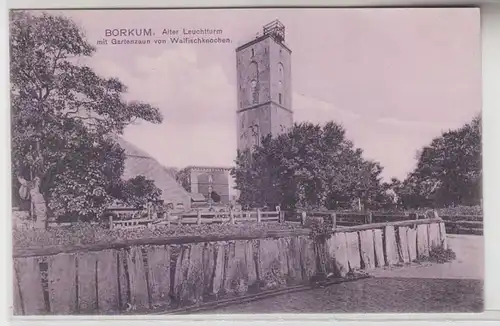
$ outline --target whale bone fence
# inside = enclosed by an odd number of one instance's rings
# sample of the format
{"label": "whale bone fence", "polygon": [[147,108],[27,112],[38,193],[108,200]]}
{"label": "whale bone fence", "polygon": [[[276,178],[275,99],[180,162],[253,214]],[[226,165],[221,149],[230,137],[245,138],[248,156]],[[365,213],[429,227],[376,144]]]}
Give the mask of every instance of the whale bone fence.
{"label": "whale bone fence", "polygon": [[318,273],[328,274],[342,279],[359,270],[368,270],[380,267],[407,264],[429,256],[430,251],[436,247],[447,249],[445,224],[439,219],[418,220],[378,223],[336,228],[332,236],[322,241],[311,237],[308,229],[263,232],[260,236],[233,235],[189,236],[117,241],[113,243],[71,246],[49,246],[42,248],[18,248],[14,249],[13,296],[13,313],[17,315],[105,314],[142,313],[163,311],[167,312],[182,307],[229,299],[239,300],[249,294],[281,289],[311,282]]}

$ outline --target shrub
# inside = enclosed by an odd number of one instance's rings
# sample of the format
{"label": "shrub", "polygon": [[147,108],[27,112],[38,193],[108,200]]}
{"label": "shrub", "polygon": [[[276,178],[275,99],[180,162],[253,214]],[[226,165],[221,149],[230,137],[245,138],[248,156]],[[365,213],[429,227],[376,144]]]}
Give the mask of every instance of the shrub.
{"label": "shrub", "polygon": [[[453,206],[442,208],[438,208],[437,211],[440,216],[447,216],[451,217],[456,216],[478,216],[479,220],[482,220],[483,211],[481,206],[462,206]],[[422,214],[431,209],[429,208],[422,208],[417,210],[417,212]]]}
{"label": "shrub", "polygon": [[457,216],[464,215],[481,216],[482,219],[483,211],[481,206],[453,206],[455,207],[450,207],[438,209],[438,213],[441,215],[446,216]]}
{"label": "shrub", "polygon": [[309,218],[307,221],[305,226],[311,229],[311,238],[314,240],[324,240],[328,238],[333,234],[333,230],[331,224],[325,222],[323,218],[319,218],[315,217],[313,218]]}
{"label": "shrub", "polygon": [[445,250],[441,247],[437,247],[430,250],[429,259],[429,261],[438,263],[442,263],[449,262],[456,259],[456,255],[454,251],[453,250],[449,248]]}
{"label": "shrub", "polygon": [[264,287],[266,288],[264,289],[274,289],[286,284],[286,281],[280,270],[280,264],[281,264],[278,260],[274,260],[271,264],[269,270],[263,275],[262,279],[263,279],[265,283]]}
{"label": "shrub", "polygon": [[454,251],[453,250],[449,248],[445,250],[444,248],[440,247],[435,247],[430,250],[429,255],[428,257],[422,257],[422,256],[418,259],[420,262],[425,261],[436,263],[440,263],[440,264],[452,261],[456,259],[456,255]]}
{"label": "shrub", "polygon": [[236,268],[232,279],[230,283],[230,288],[233,293],[240,295],[246,293],[248,290],[248,273],[246,265],[241,261],[237,261],[236,264]]}

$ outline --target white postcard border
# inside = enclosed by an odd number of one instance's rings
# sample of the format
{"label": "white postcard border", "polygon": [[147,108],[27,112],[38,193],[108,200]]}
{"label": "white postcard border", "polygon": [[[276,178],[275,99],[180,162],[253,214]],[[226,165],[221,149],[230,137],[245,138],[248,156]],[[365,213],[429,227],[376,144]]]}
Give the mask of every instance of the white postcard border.
{"label": "white postcard border", "polygon": [[[148,316],[78,317],[60,317],[12,318],[16,325],[38,324],[43,325],[66,324],[70,319],[72,324],[93,325],[103,322],[107,325],[117,324],[129,320],[135,324],[151,324],[151,321],[181,321],[186,324],[214,323],[218,325],[251,323],[255,325],[272,322],[284,322],[293,325],[306,321],[315,322],[335,322],[349,325],[354,321],[372,325],[380,325],[390,322],[399,325],[412,325],[422,321],[456,321],[452,324],[470,324],[465,321],[491,321],[500,319],[500,281],[497,275],[500,275],[500,261],[497,248],[500,248],[500,238],[495,231],[500,229],[500,209],[498,205],[498,192],[496,185],[500,184],[500,157],[497,142],[500,137],[500,129],[496,126],[500,121],[500,100],[498,93],[500,80],[500,5],[494,5],[495,0],[472,1],[477,4],[484,4],[481,11],[482,19],[483,55],[483,69],[484,177],[485,242],[486,279],[485,284],[485,307],[487,311],[482,314],[345,314],[327,315],[305,314],[272,316],[268,315],[201,315],[179,316]],[[67,1],[55,0],[34,1],[20,0],[8,0],[8,6],[19,8],[61,8],[70,7],[74,8],[109,7],[177,7],[181,6],[192,7],[215,6],[269,6],[269,2],[257,0],[249,1],[214,1],[208,2],[200,1],[122,0],[119,4],[114,1],[84,0]],[[2,174],[3,185],[8,185],[1,190],[0,202],[6,214],[2,221],[6,242],[1,253],[6,263],[1,271],[8,285],[11,276],[10,272],[11,249],[10,218],[6,218],[10,212],[9,200],[10,196],[10,175],[9,152],[10,134],[0,132],[5,155],[2,154],[1,167],[6,172]],[[470,1],[388,0],[372,1],[368,0],[340,1],[317,0],[311,1],[284,1],[274,0],[273,5],[350,6],[366,6],[387,5],[398,6],[421,5],[470,5]],[[2,82],[7,83],[1,89],[6,104],[3,108],[8,108],[8,52],[8,47],[4,47],[5,60],[2,68],[6,69]],[[2,302],[6,319],[10,319],[10,291],[3,290]],[[3,109],[4,130],[9,131],[9,110]],[[8,23],[4,21],[2,37],[5,45],[8,41],[7,30]],[[8,14],[4,13],[1,19],[6,19]]]}

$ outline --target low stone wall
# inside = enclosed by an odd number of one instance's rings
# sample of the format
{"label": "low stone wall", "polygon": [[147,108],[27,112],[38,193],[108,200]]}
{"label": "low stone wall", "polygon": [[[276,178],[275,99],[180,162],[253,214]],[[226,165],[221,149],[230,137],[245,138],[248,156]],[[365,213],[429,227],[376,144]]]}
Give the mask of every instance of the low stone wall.
{"label": "low stone wall", "polygon": [[311,239],[308,229],[264,234],[260,237],[195,237],[169,238],[116,243],[108,245],[52,247],[18,250],[14,252],[14,315],[60,314],[96,314],[141,313],[172,310],[184,306],[230,298],[237,298],[244,295],[272,289],[280,289],[300,284],[309,284],[320,271],[341,278],[354,271],[411,262],[427,255],[432,247],[446,247],[446,232],[441,220],[418,220],[340,228],[329,238],[321,241]]}

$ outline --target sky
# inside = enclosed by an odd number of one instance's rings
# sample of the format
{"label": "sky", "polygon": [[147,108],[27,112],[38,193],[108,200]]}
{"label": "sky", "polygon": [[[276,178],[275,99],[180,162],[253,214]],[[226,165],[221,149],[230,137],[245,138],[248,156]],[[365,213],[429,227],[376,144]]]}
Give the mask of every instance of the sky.
{"label": "sky", "polygon": [[[70,17],[85,30],[88,41],[98,49],[93,57],[80,60],[105,77],[117,77],[128,86],[127,99],[147,102],[159,108],[164,117],[163,123],[158,125],[142,122],[127,128],[124,137],[166,166],[182,168],[189,165],[232,166],[236,155],[236,63],[235,48],[255,38],[265,24],[277,18],[286,26],[285,42],[292,49],[292,78],[294,121],[321,123],[333,120],[346,128],[348,137],[358,147],[363,149],[365,158],[379,161],[384,168],[383,178],[403,178],[416,166],[416,152],[446,130],[457,128],[470,121],[481,109],[480,17],[477,9],[453,9],[421,8],[417,9],[234,9],[200,10],[85,10],[56,12]],[[126,37],[130,39],[170,39],[162,34],[163,29],[192,29],[201,28],[222,29],[222,37],[232,39],[230,44],[173,44],[109,45],[111,37],[105,37],[105,29],[151,28],[156,36]],[[104,38],[108,38],[108,45],[96,44]]]}

